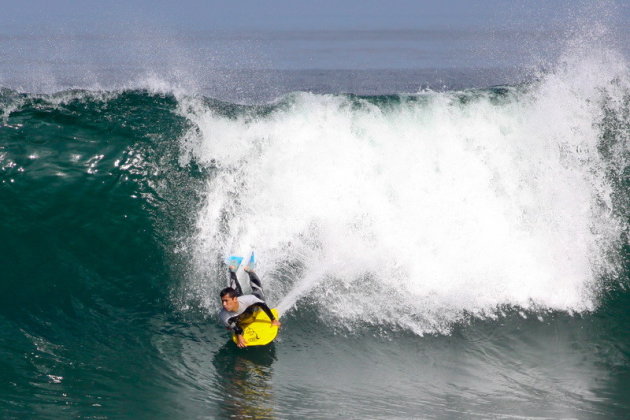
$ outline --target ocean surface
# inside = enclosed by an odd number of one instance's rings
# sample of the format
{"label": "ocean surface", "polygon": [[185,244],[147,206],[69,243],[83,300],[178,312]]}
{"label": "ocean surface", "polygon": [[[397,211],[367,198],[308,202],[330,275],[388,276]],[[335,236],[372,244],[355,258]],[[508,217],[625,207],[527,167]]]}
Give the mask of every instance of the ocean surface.
{"label": "ocean surface", "polygon": [[[493,65],[468,60],[478,48],[459,58],[436,40],[458,35],[431,35],[425,63],[403,66],[405,50],[390,64],[335,67],[336,58],[327,57],[328,66],[235,66],[204,72],[203,64],[184,74],[161,60],[152,74],[128,59],[114,60],[121,37],[69,37],[92,52],[91,42],[107,44],[101,63],[76,52],[44,61],[44,45],[58,38],[5,34],[0,40],[6,53],[0,73],[0,417],[53,419],[374,418],[536,418],[621,419],[630,414],[630,65],[621,34],[600,29],[559,39],[536,35],[537,41],[551,45],[535,64],[525,65],[520,54]],[[223,257],[254,251],[269,303],[282,312],[280,336],[271,346],[238,350],[217,321],[218,291],[228,283]],[[344,37],[328,33],[285,39],[296,55],[310,40]],[[524,52],[530,46],[516,31],[507,37]],[[418,33],[388,34],[413,44]],[[283,50],[270,34],[261,43]],[[199,49],[199,36],[179,41]]]}

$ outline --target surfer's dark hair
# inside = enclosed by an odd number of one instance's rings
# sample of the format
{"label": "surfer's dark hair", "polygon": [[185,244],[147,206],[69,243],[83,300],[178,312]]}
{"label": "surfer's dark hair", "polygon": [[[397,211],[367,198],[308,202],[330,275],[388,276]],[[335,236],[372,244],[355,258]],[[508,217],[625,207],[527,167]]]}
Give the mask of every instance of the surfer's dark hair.
{"label": "surfer's dark hair", "polygon": [[235,289],[231,287],[228,287],[221,290],[220,295],[220,297],[229,296],[230,298],[234,298],[238,296],[236,291]]}

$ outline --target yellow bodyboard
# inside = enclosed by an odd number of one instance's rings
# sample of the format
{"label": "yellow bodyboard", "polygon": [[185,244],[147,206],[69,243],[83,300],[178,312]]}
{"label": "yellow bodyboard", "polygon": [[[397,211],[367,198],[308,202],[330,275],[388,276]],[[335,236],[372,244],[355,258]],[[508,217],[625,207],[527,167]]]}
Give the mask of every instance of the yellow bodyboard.
{"label": "yellow bodyboard", "polygon": [[[258,310],[253,321],[247,325],[243,325],[243,335],[248,346],[266,345],[273,341],[277,335],[278,331],[278,327],[271,324],[271,320],[270,319],[263,310]],[[278,310],[274,307],[271,311],[276,319],[279,319]],[[233,342],[237,343],[236,335],[233,333],[232,338]]]}

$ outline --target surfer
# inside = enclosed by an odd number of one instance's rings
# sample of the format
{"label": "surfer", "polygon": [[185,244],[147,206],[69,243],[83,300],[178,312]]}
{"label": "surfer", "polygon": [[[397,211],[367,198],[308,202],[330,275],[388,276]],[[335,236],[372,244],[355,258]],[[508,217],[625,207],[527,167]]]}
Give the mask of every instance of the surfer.
{"label": "surfer", "polygon": [[272,322],[271,325],[280,326],[281,324],[275,317],[265,302],[265,298],[260,279],[254,271],[249,267],[244,268],[248,275],[253,294],[243,295],[242,290],[237,278],[235,266],[229,266],[230,278],[230,287],[223,289],[220,293],[221,300],[223,308],[219,313],[219,318],[227,328],[233,330],[237,338],[237,347],[242,348],[247,346],[243,333],[242,323],[246,323],[252,319],[256,310],[262,309]]}

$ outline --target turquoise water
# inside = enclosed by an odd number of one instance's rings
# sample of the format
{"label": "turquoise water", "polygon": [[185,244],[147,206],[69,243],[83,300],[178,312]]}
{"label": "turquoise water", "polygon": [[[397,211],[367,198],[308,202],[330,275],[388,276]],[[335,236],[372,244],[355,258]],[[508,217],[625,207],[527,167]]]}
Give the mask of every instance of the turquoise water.
{"label": "turquoise water", "polygon": [[[1,90],[0,163],[1,261],[0,410],[3,418],[333,418],[486,418],[490,417],[621,418],[629,409],[630,366],[628,242],[628,149],[630,92],[625,64],[575,60],[565,74],[559,69],[525,85],[386,96],[363,96],[294,92],[266,105],[245,106],[184,93],[156,90],[65,90],[50,95]],[[280,338],[268,348],[238,350],[216,321],[217,292],[228,279],[221,261],[229,252],[246,254],[255,248],[269,301],[283,312]]]}

